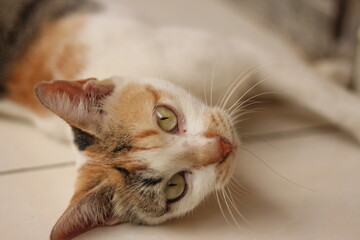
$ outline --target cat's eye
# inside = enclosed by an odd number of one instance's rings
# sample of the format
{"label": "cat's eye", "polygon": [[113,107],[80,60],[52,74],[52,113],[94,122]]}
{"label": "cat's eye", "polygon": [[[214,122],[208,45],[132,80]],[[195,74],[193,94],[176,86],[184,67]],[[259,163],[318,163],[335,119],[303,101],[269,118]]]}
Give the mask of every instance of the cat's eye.
{"label": "cat's eye", "polygon": [[178,127],[178,120],[176,114],[169,108],[164,106],[163,106],[156,107],[155,112],[155,113],[159,127],[163,130],[167,132],[175,132]]}
{"label": "cat's eye", "polygon": [[168,201],[169,202],[174,202],[181,199],[184,195],[186,190],[186,183],[184,173],[182,172],[183,173],[178,173],[171,177],[171,179],[169,180],[167,185],[165,189],[165,194]]}

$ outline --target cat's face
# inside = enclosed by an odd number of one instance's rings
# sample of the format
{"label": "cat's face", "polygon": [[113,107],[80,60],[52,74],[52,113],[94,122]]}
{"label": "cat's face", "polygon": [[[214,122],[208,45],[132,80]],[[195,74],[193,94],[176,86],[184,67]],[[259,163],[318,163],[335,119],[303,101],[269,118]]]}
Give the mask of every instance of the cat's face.
{"label": "cat's face", "polygon": [[182,215],[195,207],[212,191],[223,187],[232,176],[236,151],[239,141],[227,114],[222,109],[209,107],[205,105],[184,90],[167,82],[153,79],[135,79],[114,77],[105,81],[87,80],[74,82],[58,81],[40,84],[37,88],[37,94],[45,106],[64,119],[72,126],[77,146],[87,160],[79,169],[76,190],[70,205],[53,229],[53,239],[66,239],[96,226],[127,222],[150,224],[157,224],[174,217]]}

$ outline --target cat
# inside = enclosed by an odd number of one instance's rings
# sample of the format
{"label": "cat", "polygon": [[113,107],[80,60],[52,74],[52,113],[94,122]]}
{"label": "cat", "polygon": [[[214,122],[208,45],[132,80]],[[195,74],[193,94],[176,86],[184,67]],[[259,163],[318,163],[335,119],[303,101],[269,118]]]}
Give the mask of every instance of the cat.
{"label": "cat", "polygon": [[[232,176],[241,145],[235,124],[244,105],[243,98],[258,87],[280,92],[283,96],[316,112],[348,132],[360,141],[360,99],[335,83],[314,72],[289,44],[271,35],[261,38],[247,34],[233,37],[218,36],[204,31],[173,27],[152,27],[134,19],[121,9],[120,14],[113,2],[90,3],[80,0],[76,6],[94,5],[84,11],[62,11],[53,18],[46,18],[24,43],[18,45],[22,52],[7,59],[7,64],[2,73],[5,80],[1,80],[4,91],[0,111],[30,119],[41,131],[60,139],[72,139],[78,156],[78,174],[74,194],[68,207],[55,225],[51,233],[51,239],[56,240],[70,239],[95,227],[118,224],[126,222],[153,225],[181,215],[193,209],[210,193],[224,187]],[[211,91],[208,104],[198,100],[204,89],[204,78],[208,78]],[[51,4],[44,0],[41,4],[30,1],[24,5],[24,10],[45,9]],[[261,66],[256,69],[246,73],[251,66]],[[191,93],[183,88],[191,89]]]}

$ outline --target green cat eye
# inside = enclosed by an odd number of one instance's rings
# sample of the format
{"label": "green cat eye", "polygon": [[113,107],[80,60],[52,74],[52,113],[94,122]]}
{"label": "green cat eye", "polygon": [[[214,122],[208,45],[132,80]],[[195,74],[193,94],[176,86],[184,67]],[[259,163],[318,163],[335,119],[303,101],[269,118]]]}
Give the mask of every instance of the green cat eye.
{"label": "green cat eye", "polygon": [[159,127],[163,130],[167,132],[172,132],[176,130],[178,125],[178,122],[176,114],[170,109],[164,106],[163,106],[156,107],[155,112],[155,113]]}
{"label": "green cat eye", "polygon": [[167,185],[165,189],[165,194],[168,201],[173,202],[178,200],[184,195],[186,188],[186,183],[185,178],[183,173],[178,173],[173,176],[172,176]]}

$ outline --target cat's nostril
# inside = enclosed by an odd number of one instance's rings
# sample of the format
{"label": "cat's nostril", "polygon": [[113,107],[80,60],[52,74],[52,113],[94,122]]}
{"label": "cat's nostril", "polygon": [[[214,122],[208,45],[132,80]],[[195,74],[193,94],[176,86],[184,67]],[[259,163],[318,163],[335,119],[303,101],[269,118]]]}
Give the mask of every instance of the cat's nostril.
{"label": "cat's nostril", "polygon": [[220,137],[220,142],[221,154],[223,161],[232,151],[232,146],[228,140],[222,137]]}

